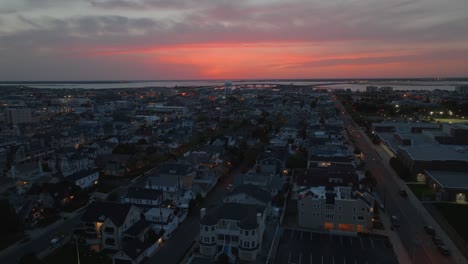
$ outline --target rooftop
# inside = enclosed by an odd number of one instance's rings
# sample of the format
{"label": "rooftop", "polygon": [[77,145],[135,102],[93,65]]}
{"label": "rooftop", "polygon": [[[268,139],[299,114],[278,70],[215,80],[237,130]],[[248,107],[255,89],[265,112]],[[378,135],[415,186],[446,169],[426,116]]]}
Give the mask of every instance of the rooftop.
{"label": "rooftop", "polygon": [[436,181],[442,186],[445,188],[462,189],[467,189],[468,191],[468,173],[466,172],[443,171],[441,170],[426,170],[425,173],[430,177]]}

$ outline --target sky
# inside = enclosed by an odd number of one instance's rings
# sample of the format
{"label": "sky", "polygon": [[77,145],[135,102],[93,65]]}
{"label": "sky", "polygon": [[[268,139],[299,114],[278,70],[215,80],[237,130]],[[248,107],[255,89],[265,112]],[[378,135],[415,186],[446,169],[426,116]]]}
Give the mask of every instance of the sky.
{"label": "sky", "polygon": [[359,78],[468,77],[468,0],[228,0],[0,0],[0,81],[89,80],[157,80],[234,79]]}

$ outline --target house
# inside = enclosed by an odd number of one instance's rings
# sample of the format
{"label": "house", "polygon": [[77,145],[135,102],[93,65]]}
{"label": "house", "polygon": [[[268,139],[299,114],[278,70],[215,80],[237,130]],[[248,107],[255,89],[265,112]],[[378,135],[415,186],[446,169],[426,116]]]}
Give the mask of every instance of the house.
{"label": "house", "polygon": [[144,259],[149,257],[154,254],[159,245],[156,243],[144,242],[137,239],[133,239],[125,243],[125,244],[122,250],[120,250],[115,254],[113,255],[112,262],[114,264],[137,264],[142,263]]}
{"label": "house", "polygon": [[192,166],[187,164],[171,163],[162,164],[158,171],[159,176],[170,176],[174,178],[179,179],[178,180],[180,184],[180,188],[186,190],[191,190],[192,184],[194,179],[196,175],[196,171],[195,170]]}
{"label": "house", "polygon": [[146,221],[150,222],[152,224],[153,230],[161,231],[162,229],[164,232],[164,238],[167,239],[177,227],[179,224],[179,219],[174,213],[175,208],[159,207],[157,208],[152,208],[146,212],[145,212],[144,216]]}
{"label": "house", "polygon": [[7,172],[7,176],[11,178],[18,179],[27,180],[31,180],[39,178],[49,174],[42,170],[42,165],[40,161],[35,162],[34,161],[21,164],[11,166],[11,169]]}
{"label": "house", "polygon": [[145,188],[147,189],[158,190],[162,192],[163,199],[166,200],[177,200],[179,196],[180,192],[180,184],[179,179],[180,178],[169,175],[157,175],[159,176],[155,176],[149,177],[145,184]]}
{"label": "house", "polygon": [[368,230],[372,227],[372,221],[374,201],[374,197],[368,193],[355,191],[350,187],[334,187],[328,188],[323,186],[309,188],[299,194],[299,198],[297,202],[298,212],[298,223],[300,227],[308,228],[316,230],[327,230],[333,232],[348,232],[353,233],[360,232],[364,232]]}
{"label": "house", "polygon": [[132,204],[143,209],[147,208],[145,209],[156,207],[162,202],[163,198],[163,191],[155,189],[143,188],[129,188],[126,194],[123,199],[123,202],[127,204]]}
{"label": "house", "polygon": [[99,172],[97,169],[87,170],[86,170],[75,173],[65,178],[69,181],[72,182],[76,185],[83,189],[89,188],[98,183],[99,176]]}
{"label": "house", "polygon": [[265,206],[267,214],[271,214],[270,210],[272,209],[270,207],[272,196],[270,192],[254,185],[248,184],[243,184],[245,185],[235,186],[234,190],[226,194],[222,202],[229,203],[251,204],[254,205]]}
{"label": "house", "polygon": [[200,211],[201,216],[200,229],[200,253],[205,256],[212,257],[216,257],[225,252],[231,259],[237,259],[247,261],[255,261],[261,248],[262,238],[265,230],[266,212],[266,207],[257,205],[233,203],[226,203],[218,207],[210,209],[202,208]]}
{"label": "house", "polygon": [[127,204],[121,204],[105,202],[94,202],[88,206],[81,218],[84,227],[86,242],[90,245],[97,245],[100,249],[119,250],[123,249],[124,233],[137,223],[141,218],[140,210],[135,206]]}

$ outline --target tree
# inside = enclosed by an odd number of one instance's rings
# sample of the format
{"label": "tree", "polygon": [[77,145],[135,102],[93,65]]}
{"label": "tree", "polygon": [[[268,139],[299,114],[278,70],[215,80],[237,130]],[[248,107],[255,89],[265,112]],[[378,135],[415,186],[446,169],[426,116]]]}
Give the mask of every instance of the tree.
{"label": "tree", "polygon": [[8,200],[4,199],[3,199],[1,200],[0,201],[0,210],[2,213],[2,223],[0,227],[1,234],[14,234],[22,230],[21,226],[22,227],[21,221],[18,216],[15,210],[10,204]]}
{"label": "tree", "polygon": [[306,168],[307,166],[307,161],[306,157],[303,152],[300,152],[300,151],[296,153],[292,155],[291,155],[287,158],[286,163],[285,162],[287,168]]}

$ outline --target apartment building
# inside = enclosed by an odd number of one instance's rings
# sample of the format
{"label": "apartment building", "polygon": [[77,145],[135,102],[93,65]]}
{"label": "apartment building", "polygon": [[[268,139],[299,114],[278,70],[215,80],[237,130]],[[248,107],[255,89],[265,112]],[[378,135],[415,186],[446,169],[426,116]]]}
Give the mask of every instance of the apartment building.
{"label": "apartment building", "polygon": [[262,238],[265,228],[266,214],[266,207],[257,205],[234,203],[225,203],[219,207],[211,209],[201,208],[200,238],[200,253],[205,256],[216,257],[224,252],[232,259],[237,259],[245,261],[252,261],[256,259],[258,253],[261,249]]}
{"label": "apartment building", "polygon": [[335,187],[328,187],[321,186],[313,187],[300,193],[298,201],[298,218],[299,226],[310,229],[335,231],[350,232],[363,232],[371,228],[373,212],[374,198],[371,194],[364,192],[353,191],[351,187],[345,187],[341,186]]}

